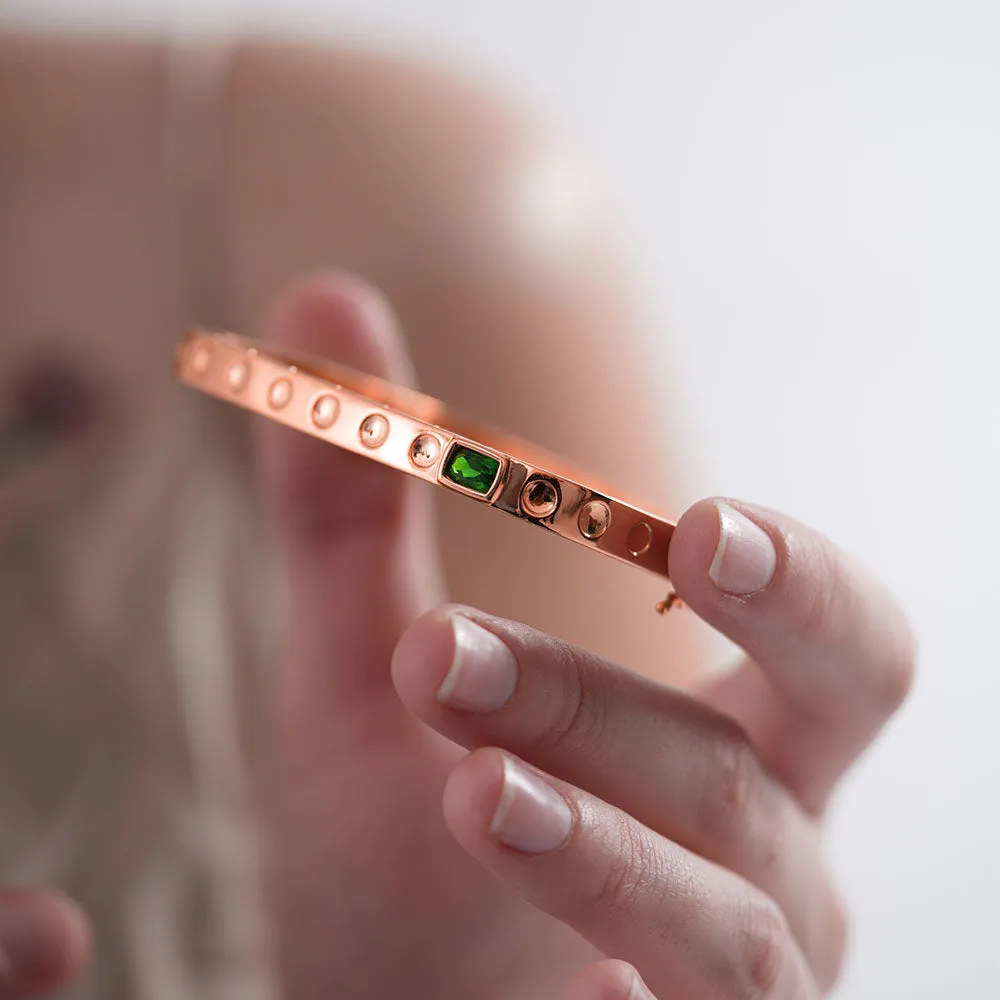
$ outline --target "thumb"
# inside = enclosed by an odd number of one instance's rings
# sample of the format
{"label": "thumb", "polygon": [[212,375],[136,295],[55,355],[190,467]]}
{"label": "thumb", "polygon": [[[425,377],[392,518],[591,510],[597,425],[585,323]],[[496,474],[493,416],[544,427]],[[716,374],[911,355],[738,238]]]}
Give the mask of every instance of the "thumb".
{"label": "thumb", "polygon": [[[432,531],[429,487],[378,463],[266,420],[260,427],[260,469],[286,577],[289,614],[288,671],[301,696],[329,704],[326,694],[343,694],[346,687],[391,687],[388,665],[395,640],[409,622],[441,598],[438,559]],[[385,300],[362,280],[342,272],[306,280],[285,294],[271,312],[265,327],[265,338],[286,348],[317,355],[396,382],[413,383],[412,371],[395,317]]]}

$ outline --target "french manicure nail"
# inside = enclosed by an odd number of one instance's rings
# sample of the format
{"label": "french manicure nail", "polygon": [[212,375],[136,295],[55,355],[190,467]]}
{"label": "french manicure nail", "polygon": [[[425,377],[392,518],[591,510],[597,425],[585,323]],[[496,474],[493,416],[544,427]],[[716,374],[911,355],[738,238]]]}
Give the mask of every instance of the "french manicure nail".
{"label": "french manicure nail", "polygon": [[655,1000],[642,980],[637,973],[633,973],[633,979],[627,1000]]}
{"label": "french manicure nail", "polygon": [[542,854],[555,851],[567,841],[573,825],[572,813],[565,799],[549,784],[504,754],[503,761],[503,784],[500,798],[490,828],[490,833],[506,846],[528,854]]}
{"label": "french manicure nail", "polygon": [[450,707],[474,713],[488,713],[497,710],[509,701],[517,685],[518,673],[517,662],[511,650],[498,636],[462,615],[456,614],[451,617],[454,642],[454,652],[451,666],[437,693],[437,699]]}
{"label": "french manicure nail", "polygon": [[709,569],[709,576],[720,591],[737,596],[747,596],[763,589],[770,583],[776,569],[777,557],[774,545],[769,535],[755,523],[727,503],[718,503],[716,507],[720,525],[720,534],[717,548]]}
{"label": "french manicure nail", "polygon": [[588,976],[585,986],[572,994],[580,1000],[635,1000],[655,1000],[634,968],[615,963],[615,968],[611,971],[603,970],[597,975],[592,974]]}

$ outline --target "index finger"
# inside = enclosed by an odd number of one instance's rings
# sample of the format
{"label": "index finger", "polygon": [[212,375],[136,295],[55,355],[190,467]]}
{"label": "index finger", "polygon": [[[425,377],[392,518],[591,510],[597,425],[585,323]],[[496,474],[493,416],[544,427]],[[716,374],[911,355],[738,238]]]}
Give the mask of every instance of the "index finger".
{"label": "index finger", "polygon": [[714,706],[733,716],[747,729],[770,769],[813,811],[821,810],[835,782],[901,704],[912,683],[917,644],[901,607],[869,574],[819,532],[776,511],[731,500],[715,499],[698,502],[681,517],[670,546],[670,576],[679,594],[698,615],[744,649],[753,660],[717,686],[708,698]]}
{"label": "index finger", "polygon": [[[395,640],[407,623],[434,600],[438,593],[437,562],[427,496],[405,477],[372,461],[266,420],[260,425],[260,472],[287,577],[289,662],[283,676],[291,689],[299,693],[306,716],[330,710],[316,691],[367,689],[390,690],[385,670]],[[353,367],[401,382],[412,381],[404,346],[392,310],[375,290],[351,275],[337,272],[313,277],[293,287],[275,306],[264,328],[268,338],[285,347],[335,359]]]}

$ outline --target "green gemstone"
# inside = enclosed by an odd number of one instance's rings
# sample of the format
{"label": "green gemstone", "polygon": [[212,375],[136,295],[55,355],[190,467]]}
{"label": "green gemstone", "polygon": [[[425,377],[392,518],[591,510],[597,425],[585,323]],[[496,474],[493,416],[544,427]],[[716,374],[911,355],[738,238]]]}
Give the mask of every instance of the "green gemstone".
{"label": "green gemstone", "polygon": [[495,483],[500,467],[500,460],[458,444],[452,450],[445,471],[446,477],[456,484],[484,495],[488,494]]}

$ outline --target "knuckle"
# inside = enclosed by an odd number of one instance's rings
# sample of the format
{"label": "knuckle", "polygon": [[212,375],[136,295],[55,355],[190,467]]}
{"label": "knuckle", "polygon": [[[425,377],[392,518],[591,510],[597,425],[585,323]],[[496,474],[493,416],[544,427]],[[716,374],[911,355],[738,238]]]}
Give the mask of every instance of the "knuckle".
{"label": "knuckle", "polygon": [[797,931],[797,939],[810,965],[814,981],[825,995],[841,978],[847,952],[849,920],[843,899],[827,877],[819,890],[810,893],[807,911],[801,914]]}
{"label": "knuckle", "polygon": [[831,541],[821,536],[816,544],[814,552],[815,569],[812,584],[802,590],[802,604],[798,614],[802,636],[808,642],[822,641],[836,630],[837,609],[843,604],[842,599],[849,587],[848,574],[841,552]]}
{"label": "knuckle", "polygon": [[874,602],[870,593],[867,600],[858,590],[858,569],[840,549],[824,536],[819,536],[811,549],[808,561],[812,567],[807,585],[799,589],[795,611],[800,638],[808,644],[823,647],[843,641],[846,632],[859,629],[859,620],[864,622],[861,628],[877,630],[880,641],[872,647],[872,659],[867,670],[850,673],[857,681],[853,690],[883,715],[892,714],[903,703],[913,685],[917,656],[917,642],[911,626],[903,612],[884,592]]}
{"label": "knuckle", "polygon": [[762,804],[765,781],[761,764],[747,735],[736,723],[719,719],[720,730],[712,737],[711,767],[714,772],[704,786],[700,823],[702,836],[713,845],[728,847],[744,840],[748,829],[758,827],[758,814]]}
{"label": "knuckle", "polygon": [[830,910],[829,925],[826,939],[828,943],[827,952],[823,967],[818,976],[820,984],[825,991],[833,987],[842,977],[846,958],[849,935],[849,917],[843,901],[838,897],[834,902]]}
{"label": "knuckle", "polygon": [[894,713],[905,701],[912,688],[915,677],[918,651],[917,641],[910,624],[904,621],[899,638],[895,644],[893,651],[885,660],[879,673],[878,689],[876,693],[880,706],[887,715]]}
{"label": "knuckle", "polygon": [[608,706],[606,688],[595,675],[595,669],[577,653],[558,644],[553,644],[551,659],[560,667],[559,672],[563,679],[555,721],[542,735],[539,742],[547,750],[557,750],[563,755],[590,759],[601,756],[607,746]]}
{"label": "knuckle", "polygon": [[626,918],[635,913],[645,886],[657,876],[658,864],[654,848],[637,824],[623,818],[618,825],[615,848],[611,853],[605,873],[598,886],[594,902],[605,912],[617,918]]}
{"label": "knuckle", "polygon": [[786,968],[791,956],[791,933],[787,920],[779,906],[769,897],[755,893],[747,908],[739,966],[739,981],[733,995],[735,1000],[768,1000],[777,994],[783,983]]}

